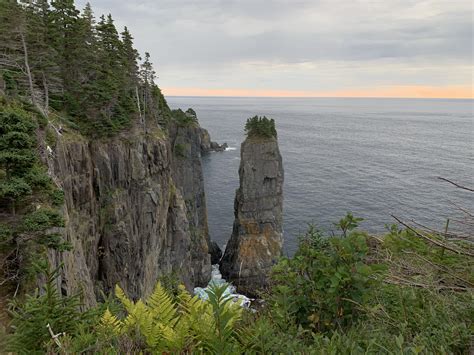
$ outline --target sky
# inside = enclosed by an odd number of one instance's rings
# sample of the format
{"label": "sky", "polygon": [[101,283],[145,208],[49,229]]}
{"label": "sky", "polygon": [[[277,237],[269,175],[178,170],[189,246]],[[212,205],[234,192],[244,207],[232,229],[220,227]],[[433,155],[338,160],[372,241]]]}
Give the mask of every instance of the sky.
{"label": "sky", "polygon": [[[127,26],[134,37],[135,46],[143,54],[146,50],[150,53],[158,76],[157,83],[166,95],[187,96],[240,96],[339,97],[422,97],[473,98],[473,6],[471,0],[203,0],[196,1],[186,0],[90,0],[96,16],[111,13],[119,30]],[[86,1],[76,1],[77,7],[82,8]]]}

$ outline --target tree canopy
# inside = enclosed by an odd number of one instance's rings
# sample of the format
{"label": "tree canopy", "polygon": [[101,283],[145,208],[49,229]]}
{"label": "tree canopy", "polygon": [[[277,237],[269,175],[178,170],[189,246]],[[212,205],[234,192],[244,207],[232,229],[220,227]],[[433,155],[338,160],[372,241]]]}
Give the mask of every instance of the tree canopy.
{"label": "tree canopy", "polygon": [[265,116],[261,117],[255,116],[247,119],[245,126],[245,131],[248,137],[257,137],[268,138],[277,137],[277,131],[276,133],[275,123],[274,119],[270,119]]}
{"label": "tree canopy", "polygon": [[147,122],[162,119],[163,113],[169,113],[169,109],[154,81],[156,77],[150,55],[146,53],[142,64],[138,51],[133,47],[133,37],[126,27],[119,33],[110,14],[96,19],[89,3],[81,12],[76,8],[73,0],[54,0],[50,2],[44,0],[20,1],[1,1],[0,6],[0,94],[28,100],[46,117],[53,110],[69,117],[84,133],[95,136],[110,135],[129,125],[135,119],[140,119],[144,129]]}

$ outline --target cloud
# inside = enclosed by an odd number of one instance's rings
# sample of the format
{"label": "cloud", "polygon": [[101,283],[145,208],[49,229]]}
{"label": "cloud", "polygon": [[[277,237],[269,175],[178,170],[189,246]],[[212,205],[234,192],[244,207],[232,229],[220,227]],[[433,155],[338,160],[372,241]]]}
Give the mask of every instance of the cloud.
{"label": "cloud", "polygon": [[[161,86],[176,87],[200,87],[204,89],[235,88],[278,90],[340,90],[381,85],[423,85],[432,86],[455,85],[470,85],[473,55],[472,40],[472,7],[470,1],[406,0],[315,0],[311,1],[227,0],[204,0],[200,1],[170,0],[155,1],[148,0],[120,2],[109,0],[92,0],[91,3],[97,14],[112,12],[118,26],[128,25],[134,36],[137,49],[151,52]],[[83,6],[84,2],[79,0],[78,5]]]}

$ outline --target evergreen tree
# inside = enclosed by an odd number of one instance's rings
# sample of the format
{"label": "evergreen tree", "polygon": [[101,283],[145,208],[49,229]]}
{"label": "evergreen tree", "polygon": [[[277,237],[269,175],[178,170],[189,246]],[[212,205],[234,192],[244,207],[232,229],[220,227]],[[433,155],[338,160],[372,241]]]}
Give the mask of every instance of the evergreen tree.
{"label": "evergreen tree", "polygon": [[58,59],[57,63],[61,72],[61,77],[64,88],[64,95],[63,99],[65,108],[75,113],[81,111],[77,101],[80,91],[79,71],[80,65],[80,57],[78,57],[79,38],[78,37],[78,18],[79,12],[74,5],[74,0],[53,0],[51,3],[52,9],[49,14],[49,31],[51,44],[58,54]]}
{"label": "evergreen tree", "polygon": [[95,19],[90,4],[87,3],[78,22],[78,39],[79,44],[77,56],[80,60],[80,64],[79,68],[80,72],[80,92],[78,98],[79,105],[82,109],[80,115],[89,114],[93,115],[93,112],[89,113],[88,108],[94,101],[95,92],[99,90],[96,84],[97,74],[101,65],[98,56],[98,41],[97,32],[95,28]]}
{"label": "evergreen tree", "polygon": [[143,113],[143,122],[146,122],[147,118],[152,118],[154,113],[157,111],[154,102],[153,97],[153,93],[155,85],[154,81],[156,74],[153,68],[153,65],[150,60],[150,54],[147,52],[145,52],[145,58],[141,66],[140,74],[142,82],[142,91]]}
{"label": "evergreen tree", "polygon": [[24,10],[16,1],[2,1],[0,4],[0,66],[5,82],[11,82],[12,79],[15,83],[15,93],[22,97],[28,97],[32,104],[39,110],[41,109],[39,102],[38,93],[35,87],[33,74],[31,68],[29,48],[27,35],[28,31],[28,19]]}
{"label": "evergreen tree", "polygon": [[97,74],[97,80],[94,106],[97,111],[96,116],[98,117],[96,124],[103,129],[113,130],[125,122],[126,118],[121,115],[120,108],[117,106],[119,97],[118,93],[122,84],[121,79],[122,75],[121,72],[122,68],[120,59],[121,43],[111,15],[110,14],[106,17],[102,15],[97,26],[98,40],[98,60],[101,64]]}
{"label": "evergreen tree", "polygon": [[41,90],[42,113],[46,115],[48,114],[50,103],[50,94],[57,95],[61,93],[62,89],[62,83],[60,75],[60,68],[58,64],[58,54],[51,44],[49,32],[49,3],[45,0],[39,0],[35,2],[28,1],[24,9],[27,19],[27,41],[29,49],[32,75],[35,86]]}
{"label": "evergreen tree", "polygon": [[50,109],[65,112],[84,132],[96,135],[111,134],[124,127],[133,120],[139,118],[144,128],[146,119],[166,125],[166,119],[157,121],[164,111],[169,119],[169,109],[159,89],[154,83],[155,75],[149,53],[146,53],[143,63],[139,65],[140,56],[133,46],[133,38],[127,27],[119,35],[111,15],[101,17],[97,25],[91,7],[88,3],[81,14],[76,8],[73,0],[54,0],[50,3],[46,0],[0,1],[0,93],[29,100],[40,112],[47,116]]}
{"label": "evergreen tree", "polygon": [[137,60],[138,62],[139,56],[138,51],[133,46],[133,38],[127,28],[126,26],[121,34],[122,41],[121,52],[121,58],[123,70],[122,69],[123,77],[123,84],[120,99],[120,105],[130,114],[138,110],[140,117],[141,115],[141,106],[138,91],[139,70]]}

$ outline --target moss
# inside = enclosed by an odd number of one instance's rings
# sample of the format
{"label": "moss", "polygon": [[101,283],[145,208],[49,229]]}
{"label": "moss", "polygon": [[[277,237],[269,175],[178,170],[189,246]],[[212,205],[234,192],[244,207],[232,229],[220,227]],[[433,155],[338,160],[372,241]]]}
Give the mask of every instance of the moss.
{"label": "moss", "polygon": [[176,143],[173,150],[174,154],[176,157],[185,158],[186,156],[187,148],[188,148],[186,144]]}
{"label": "moss", "polygon": [[46,129],[45,135],[45,139],[48,146],[53,147],[55,146],[57,142],[57,138],[56,133],[53,128],[48,126]]}
{"label": "moss", "polygon": [[163,130],[160,128],[158,127],[153,129],[147,134],[154,138],[161,140],[166,139],[167,137],[167,133]]}
{"label": "moss", "polygon": [[176,195],[176,187],[173,180],[170,177],[169,184],[169,200],[171,205],[171,202],[174,198]]}

